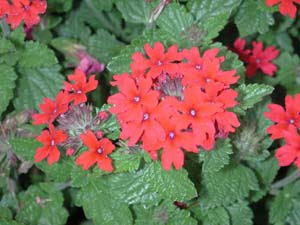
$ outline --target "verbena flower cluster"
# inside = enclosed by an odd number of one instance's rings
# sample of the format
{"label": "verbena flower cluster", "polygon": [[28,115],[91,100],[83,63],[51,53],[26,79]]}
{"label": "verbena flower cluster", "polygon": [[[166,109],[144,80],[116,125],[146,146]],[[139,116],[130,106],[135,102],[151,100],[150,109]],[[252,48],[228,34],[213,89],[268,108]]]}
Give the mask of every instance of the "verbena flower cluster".
{"label": "verbena flower cluster", "polygon": [[238,93],[229,86],[236,83],[239,78],[235,70],[227,71],[222,70],[221,65],[224,60],[224,56],[218,57],[219,50],[215,48],[204,51],[201,56],[198,47],[179,51],[177,46],[173,45],[166,50],[161,42],[155,42],[153,48],[148,42],[144,47],[145,55],[141,52],[136,52],[132,55],[131,72],[113,76],[113,85],[118,87],[119,92],[109,97],[107,102],[113,105],[109,112],[116,114],[122,129],[120,139],[127,140],[130,147],[140,142],[143,149],[150,154],[155,161],[158,157],[158,152],[162,149],[161,159],[163,168],[168,171],[172,165],[178,170],[184,165],[184,151],[197,153],[199,147],[208,150],[213,149],[216,138],[226,138],[230,132],[234,132],[240,124],[235,113],[228,110],[237,105],[236,99]]}
{"label": "verbena flower cluster", "polygon": [[246,67],[246,76],[248,77],[252,77],[256,74],[258,70],[260,70],[265,74],[269,76],[273,76],[277,69],[276,65],[272,63],[272,59],[273,60],[278,56],[279,52],[275,47],[276,46],[268,46],[268,47],[264,49],[263,44],[264,43],[260,42],[253,41],[252,44],[253,49],[249,49],[245,48],[246,46],[246,40],[244,39],[239,38],[234,42],[234,46],[231,50],[237,54],[239,55],[240,60],[244,62]]}
{"label": "verbena flower cluster", "polygon": [[296,4],[300,5],[300,0],[266,0],[266,5],[270,7],[271,6],[278,5],[279,3],[279,12],[283,15],[287,15],[292,18],[295,18],[297,10]]}
{"label": "verbena flower cluster", "polygon": [[[81,147],[82,143],[89,148],[88,150],[82,153],[76,160],[76,164],[81,166],[86,170],[96,163],[98,164],[98,167],[105,171],[112,171],[113,169],[111,160],[107,155],[111,153],[115,147],[109,139],[103,137],[103,132],[99,130],[99,126],[102,120],[106,119],[102,112],[94,118],[92,115],[92,108],[86,105],[87,98],[86,94],[96,89],[99,81],[95,80],[95,75],[92,75],[88,78],[84,72],[79,69],[75,69],[75,74],[68,75],[68,80],[71,82],[65,82],[64,85],[63,90],[58,93],[55,100],[45,98],[43,103],[40,104],[41,113],[34,114],[32,117],[34,125],[43,124],[48,124],[48,129],[43,131],[36,139],[45,145],[37,149],[34,161],[39,162],[47,157],[48,164],[52,164],[58,161],[60,157],[60,152],[57,145],[63,145],[66,149],[66,155],[72,155]],[[54,122],[58,122],[58,130],[53,126]]]}
{"label": "verbena flower cluster", "polygon": [[285,144],[277,150],[275,155],[279,162],[279,166],[288,166],[294,163],[300,170],[300,136],[298,131],[300,128],[300,94],[297,94],[293,97],[289,95],[285,97],[285,110],[282,106],[275,104],[268,104],[269,112],[265,112],[265,116],[275,123],[267,129],[267,133],[271,135],[271,139],[275,140],[277,139],[284,138]]}
{"label": "verbena flower cluster", "polygon": [[43,14],[46,12],[47,4],[46,0],[14,0],[10,1],[6,0],[0,0],[0,19],[2,18],[6,18],[6,22],[10,25],[12,29],[16,29],[20,24],[24,20],[24,24],[28,27],[32,27],[34,25],[38,24],[40,20],[39,14]]}

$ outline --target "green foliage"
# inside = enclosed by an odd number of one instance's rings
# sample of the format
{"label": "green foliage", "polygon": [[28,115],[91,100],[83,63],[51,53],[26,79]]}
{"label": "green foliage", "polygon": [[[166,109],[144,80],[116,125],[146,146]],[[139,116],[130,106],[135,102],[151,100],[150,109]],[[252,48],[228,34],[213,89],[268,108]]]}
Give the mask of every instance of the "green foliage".
{"label": "green foliage", "polygon": [[271,86],[263,84],[259,84],[255,83],[256,84],[248,84],[250,85],[243,84],[239,86],[236,90],[238,91],[238,96],[237,101],[240,103],[234,109],[235,112],[242,115],[245,115],[246,110],[253,107],[256,103],[260,102],[265,96],[269,95],[273,92],[274,88]]}
{"label": "green foliage", "polygon": [[13,138],[15,139],[10,139],[9,142],[11,145],[15,154],[20,158],[27,161],[33,161],[36,150],[39,147],[41,147],[41,144],[36,139],[30,138]]}
{"label": "green foliage", "polygon": [[11,41],[7,39],[1,38],[0,41],[0,64],[5,63],[3,64],[13,65],[16,63],[19,57],[19,53],[17,49],[16,49],[14,45]]}
{"label": "green foliage", "polygon": [[[0,64],[0,81],[1,79],[0,86],[0,116],[6,109],[9,103],[13,96],[13,92],[15,87],[15,81],[17,78],[17,76],[13,68],[9,66],[4,64]],[[0,47],[1,49],[1,45]]]}
{"label": "green foliage", "polygon": [[64,199],[62,193],[58,190],[54,184],[50,183],[41,183],[39,184],[30,186],[27,191],[21,192],[18,196],[20,203],[20,210],[17,214],[16,218],[17,220],[26,224],[41,224],[62,225],[66,222],[68,215],[67,210],[63,207],[63,203]]}
{"label": "green foliage", "polygon": [[228,205],[237,201],[242,200],[248,196],[251,190],[258,190],[258,182],[254,172],[250,169],[242,165],[236,165],[232,164],[215,173],[203,173],[202,181],[203,187],[202,191],[200,193],[200,203],[201,207],[206,208],[210,208],[219,206],[224,205]]}
{"label": "green foliage", "polygon": [[168,200],[161,202],[159,205],[149,208],[146,206],[141,204],[139,205],[133,205],[133,210],[136,217],[134,224],[139,225],[165,224],[168,225],[196,225],[197,221],[190,217],[190,215],[189,211],[185,210],[181,210],[175,206],[173,202],[169,200]]}
{"label": "green foliage", "polygon": [[214,149],[209,151],[202,150],[200,151],[199,156],[200,162],[203,161],[202,172],[205,173],[216,172],[223,168],[225,165],[229,164],[230,156],[233,152],[232,150],[232,146],[230,142],[230,139],[222,140],[224,139],[219,139],[216,143]]}
{"label": "green foliage", "polygon": [[273,25],[275,21],[274,20],[272,14],[269,13],[261,9],[258,4],[257,1],[251,0],[246,0],[248,1],[244,1],[239,9],[237,14],[235,17],[235,22],[239,31],[240,36],[243,37],[257,32],[262,33],[266,33],[269,29],[269,25]]}
{"label": "green foliage", "polygon": [[19,66],[23,69],[36,68],[45,67],[49,67],[57,63],[58,62],[53,51],[49,49],[46,45],[40,43],[34,42],[26,42],[25,47],[25,49],[21,55],[19,62]]}
{"label": "green foliage", "polygon": [[253,223],[252,219],[253,217],[253,213],[252,211],[246,203],[247,202],[240,202],[227,207],[226,208],[231,218],[231,224],[234,225],[242,225],[240,224],[247,225],[252,225]]}
{"label": "green foliage", "polygon": [[54,99],[58,92],[62,88],[64,77],[59,73],[60,67],[58,66],[51,67],[32,69],[23,69],[19,71],[21,75],[17,88],[16,93],[17,91],[17,96],[14,100],[14,105],[17,110],[32,109],[38,109],[39,104],[42,102],[44,97],[50,98]]}

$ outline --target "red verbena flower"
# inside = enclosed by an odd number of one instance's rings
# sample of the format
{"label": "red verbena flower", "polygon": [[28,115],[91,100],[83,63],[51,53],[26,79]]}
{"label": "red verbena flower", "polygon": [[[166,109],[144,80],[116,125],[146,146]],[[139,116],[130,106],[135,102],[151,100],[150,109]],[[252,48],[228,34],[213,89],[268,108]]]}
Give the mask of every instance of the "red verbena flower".
{"label": "red verbena flower", "polygon": [[148,68],[147,76],[154,78],[158,77],[163,71],[172,75],[178,71],[178,65],[172,62],[182,60],[182,54],[178,52],[177,46],[175,45],[171,46],[165,54],[165,48],[161,42],[155,42],[154,46],[152,49],[149,43],[145,44],[144,48],[147,55],[149,59],[144,58],[143,54],[141,52],[137,52],[132,55],[133,61],[130,66],[133,73],[143,74]]}
{"label": "red verbena flower", "polygon": [[31,27],[34,25],[38,24],[40,20],[39,14],[41,14],[45,13],[47,7],[47,3],[46,0],[12,0],[12,4],[10,8],[10,12],[8,13],[7,22],[11,27],[13,29],[17,28],[20,24],[23,19],[27,27]]}
{"label": "red verbena flower", "polygon": [[229,49],[234,52],[238,55],[241,60],[242,61],[246,63],[249,61],[250,53],[251,55],[251,50],[247,49],[245,49],[246,44],[246,40],[245,39],[237,38],[234,43],[234,47]]}
{"label": "red verbena flower", "polygon": [[267,133],[271,135],[271,139],[275,140],[284,137],[284,133],[287,129],[289,126],[300,127],[300,94],[296,94],[294,97],[290,96],[289,95],[285,97],[285,102],[286,112],[282,106],[275,104],[269,104],[268,107],[270,111],[271,112],[266,112],[264,113],[265,117],[276,123],[267,128]]}
{"label": "red verbena flower", "polygon": [[12,7],[8,4],[7,0],[0,0],[0,19],[5,16],[10,12],[10,7]]}
{"label": "red verbena flower", "polygon": [[54,101],[48,98],[44,98],[44,102],[40,104],[40,108],[42,112],[43,113],[37,114],[32,115],[33,120],[33,124],[37,125],[38,124],[45,124],[52,123],[59,115],[64,113],[69,110],[68,109],[68,105],[70,100],[68,93],[63,91],[60,91],[56,97],[56,100]]}
{"label": "red verbena flower", "polygon": [[86,95],[87,93],[96,89],[98,85],[98,81],[96,80],[95,79],[95,75],[91,75],[88,79],[88,81],[87,82],[87,77],[85,73],[79,69],[75,69],[75,74],[72,74],[68,75],[68,79],[73,83],[65,82],[64,83],[64,90],[70,92],[70,98],[72,102],[74,99],[74,105],[78,105],[87,101],[87,97]]}
{"label": "red verbena flower", "polygon": [[278,149],[277,150],[275,154],[275,155],[279,162],[279,166],[288,166],[293,163],[300,169],[300,136],[295,126],[289,126],[287,130],[284,133],[284,138],[286,142],[286,144]]}
{"label": "red verbena flower", "polygon": [[95,135],[91,130],[87,130],[85,134],[81,134],[80,137],[83,142],[89,149],[85,152],[80,155],[76,160],[76,164],[82,166],[84,170],[88,169],[96,163],[98,164],[98,167],[104,171],[111,172],[113,171],[112,162],[110,158],[108,158],[108,154],[110,154],[115,148],[115,147],[109,139],[105,138],[98,140]]}
{"label": "red verbena flower", "polygon": [[62,131],[63,130],[55,130],[54,126],[51,124],[49,124],[49,130],[44,130],[36,139],[42,143],[44,144],[44,146],[37,149],[36,153],[34,157],[34,161],[37,163],[46,158],[49,165],[53,164],[53,163],[58,161],[60,157],[60,152],[57,147],[57,145],[65,141],[68,137],[69,136]]}
{"label": "red verbena flower", "polygon": [[109,110],[110,112],[118,114],[118,118],[127,121],[138,121],[138,122],[143,120],[143,115],[142,106],[154,106],[158,103],[159,92],[151,89],[152,85],[152,81],[151,78],[146,78],[148,79],[142,77],[138,79],[138,84],[135,79],[131,77],[127,77],[121,80],[124,82],[118,82],[118,85],[120,92],[109,97],[107,102],[114,105]]}
{"label": "red verbena flower", "polygon": [[293,4],[300,4],[300,0],[266,0],[266,5],[270,7],[274,5],[279,4],[279,10],[282,15],[288,15],[292,18],[295,18],[297,9],[295,5]]}
{"label": "red verbena flower", "polygon": [[274,46],[270,46],[263,50],[263,43],[261,42],[257,42],[253,41],[252,44],[253,48],[251,56],[248,61],[249,64],[246,67],[246,74],[248,77],[252,77],[256,73],[258,69],[262,70],[264,74],[271,76],[273,76],[277,69],[276,65],[274,65],[271,61],[275,59],[278,56],[279,52]]}

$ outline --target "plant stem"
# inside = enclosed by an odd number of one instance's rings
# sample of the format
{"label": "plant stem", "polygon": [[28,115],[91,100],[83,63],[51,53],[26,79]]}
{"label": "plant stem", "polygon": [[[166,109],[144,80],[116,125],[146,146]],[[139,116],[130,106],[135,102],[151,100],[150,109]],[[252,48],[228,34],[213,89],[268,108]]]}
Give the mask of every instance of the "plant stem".
{"label": "plant stem", "polygon": [[300,176],[300,172],[297,170],[293,172],[293,173],[286,177],[281,180],[278,181],[271,185],[271,189],[270,192],[271,194],[275,194],[278,190],[279,189],[286,186],[287,185],[298,179]]}
{"label": "plant stem", "polygon": [[60,191],[61,191],[71,186],[71,181],[66,181],[68,182],[61,183],[57,185],[57,189]]}

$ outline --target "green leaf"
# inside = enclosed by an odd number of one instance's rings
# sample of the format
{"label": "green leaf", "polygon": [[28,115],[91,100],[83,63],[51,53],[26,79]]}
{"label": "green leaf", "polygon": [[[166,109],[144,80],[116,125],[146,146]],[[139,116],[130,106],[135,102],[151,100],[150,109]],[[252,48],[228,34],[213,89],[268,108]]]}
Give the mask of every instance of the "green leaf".
{"label": "green leaf", "polygon": [[210,151],[206,151],[202,150],[199,154],[199,160],[204,162],[203,163],[202,169],[203,173],[216,172],[223,168],[225,165],[229,164],[230,156],[233,152],[232,150],[232,146],[229,138],[225,139],[219,139],[216,143],[214,149]]}
{"label": "green leaf", "polygon": [[13,216],[11,210],[9,208],[3,207],[0,206],[0,219],[12,219]]}
{"label": "green leaf", "polygon": [[237,101],[240,103],[232,110],[235,112],[242,115],[245,115],[246,110],[253,107],[256,103],[260,102],[265,96],[269,95],[273,92],[274,88],[271,86],[263,84],[259,84],[255,83],[256,84],[251,84],[247,85],[243,84],[239,86],[236,90],[238,91],[238,96]]}
{"label": "green leaf", "polygon": [[19,62],[19,66],[23,68],[37,68],[51,66],[57,63],[59,63],[58,62],[55,56],[54,52],[45,45],[37,42],[31,42],[33,41],[29,42],[26,42],[25,49],[21,55]]}
{"label": "green leaf", "polygon": [[130,172],[135,171],[139,168],[141,160],[143,156],[144,151],[137,146],[132,147],[128,147],[125,143],[124,146],[122,146],[113,152],[110,156],[113,160],[114,170],[114,172]]}
{"label": "green leaf", "polygon": [[291,200],[292,202],[292,209],[287,219],[286,220],[287,223],[291,225],[299,225],[300,223],[300,201],[299,196],[296,198]]}
{"label": "green leaf", "polygon": [[47,3],[48,5],[47,10],[51,11],[60,12],[65,12],[69,11],[72,7],[73,0],[48,0]]}
{"label": "green leaf", "polygon": [[258,182],[254,172],[250,169],[242,165],[230,165],[215,173],[203,173],[202,183],[203,185],[202,190],[200,193],[200,204],[202,208],[210,208],[223,205],[227,205],[243,199],[248,196],[251,190],[258,190]]}
{"label": "green leaf", "polygon": [[215,208],[205,211],[204,214],[206,216],[203,222],[204,222],[203,225],[230,225],[230,219],[228,213],[224,207],[219,207]]}
{"label": "green leaf", "polygon": [[0,116],[6,109],[9,104],[9,103],[13,96],[15,85],[15,80],[17,79],[17,75],[15,73],[13,68],[7,65],[0,64],[0,81],[1,79],[0,86]]}
{"label": "green leaf", "polygon": [[118,9],[122,14],[123,18],[128,22],[135,23],[142,23],[146,24],[149,22],[151,11],[150,4],[145,1],[135,0],[119,0],[115,3]]}
{"label": "green leaf", "polygon": [[39,105],[43,100],[44,97],[46,97],[54,99],[57,94],[62,87],[64,78],[59,72],[60,68],[59,66],[55,66],[50,68],[28,69],[23,69],[20,71],[21,75],[21,79],[19,80],[19,84],[17,88],[17,97],[14,101],[14,105],[17,110],[32,109],[37,109]]}
{"label": "green leaf", "polygon": [[74,165],[74,160],[70,158],[64,158],[60,157],[62,158],[57,162],[51,165],[48,164],[47,161],[44,160],[39,163],[36,164],[37,168],[38,168],[44,172],[49,180],[51,181],[60,182],[64,182],[70,179],[72,169]]}
{"label": "green leaf", "polygon": [[20,209],[17,214],[16,217],[17,220],[26,224],[38,224],[61,225],[65,224],[67,220],[68,214],[67,210],[63,206],[64,199],[62,193],[63,192],[58,191],[54,185],[50,183],[41,183],[37,185],[32,185],[25,191],[21,192],[18,196],[20,205]]}
{"label": "green leaf", "polygon": [[158,206],[147,208],[147,206],[143,205],[135,205],[133,206],[133,210],[136,216],[135,223],[133,224],[138,225],[151,225],[155,224],[178,225],[196,225],[197,221],[190,217],[190,215],[189,211],[185,210],[181,210],[174,205],[172,201],[168,200],[161,202]]}
{"label": "green leaf", "polygon": [[114,56],[118,54],[123,45],[122,43],[116,40],[117,39],[105,30],[101,29],[99,29],[96,34],[90,37],[88,41],[88,45],[87,45],[89,53],[90,53],[95,56],[99,60],[104,63],[108,63],[111,59]]}
{"label": "green leaf", "polygon": [[0,224],[3,225],[25,225],[25,224],[18,222],[17,221],[5,218],[0,218]]}
{"label": "green leaf", "polygon": [[112,9],[113,5],[113,1],[109,1],[97,0],[87,0],[85,1],[91,2],[93,6],[96,10],[100,11],[104,10],[105,11],[110,11]]}
{"label": "green leaf", "polygon": [[269,217],[269,221],[271,224],[282,223],[288,216],[292,211],[293,204],[293,200],[297,198],[299,202],[300,200],[299,196],[300,192],[299,187],[300,183],[299,179],[298,181],[289,184],[289,185],[285,186],[283,190],[278,193],[277,194],[274,199],[271,203],[270,206]]}
{"label": "green leaf", "polygon": [[253,213],[251,209],[247,204],[246,202],[241,202],[237,203],[227,207],[226,208],[231,218],[231,225],[252,225],[253,223],[252,221],[253,217]]}
{"label": "green leaf", "polygon": [[139,203],[156,203],[160,199],[168,199],[180,201],[188,200],[198,196],[193,183],[189,180],[187,171],[183,169],[177,171],[177,170],[172,169],[169,171],[164,171],[160,163],[156,162],[148,165],[142,170],[140,170],[134,173],[127,173],[117,174],[113,176],[108,176],[102,179],[103,185],[107,185],[110,192],[115,198],[119,200],[130,204]]}
{"label": "green leaf", "polygon": [[[111,114],[110,115],[108,118],[101,122],[100,126],[100,130],[104,132],[105,134],[109,139],[116,140],[119,138],[120,134],[120,126],[115,114]],[[102,111],[106,111],[111,107],[109,106],[110,105],[104,104],[101,108],[97,113],[97,114]]]}
{"label": "green leaf", "polygon": [[110,190],[105,187],[102,183],[101,177],[96,179],[91,179],[89,184],[81,188],[77,196],[76,203],[77,205],[82,206],[85,214],[88,219],[92,219],[95,224],[108,225],[122,224],[127,225],[133,224],[133,219],[130,211],[127,205],[123,203],[118,200],[115,200],[113,195],[111,195]]}
{"label": "green leaf", "polygon": [[10,65],[14,65],[17,61],[19,57],[17,50],[14,45],[10,40],[2,38],[0,38],[0,64],[3,63]]}
{"label": "green leaf", "polygon": [[9,142],[11,145],[15,154],[19,157],[27,161],[29,161],[33,162],[34,156],[37,148],[40,147],[41,147],[41,143],[36,140],[37,139],[29,138],[13,138],[15,139],[10,139]]}
{"label": "green leaf", "polygon": [[280,84],[286,88],[288,94],[295,94],[299,92],[300,82],[300,60],[298,55],[292,55],[288,53],[284,52],[275,60],[275,62],[279,67],[279,69],[276,74],[276,78],[275,78],[278,82]]}
{"label": "green leaf", "polygon": [[274,23],[274,19],[271,14],[261,9],[258,4],[257,1],[251,0],[246,0],[248,1],[243,1],[243,2],[236,16],[235,17],[235,22],[239,31],[240,36],[243,37],[258,32],[262,34],[267,32],[269,29],[269,25],[273,25]]}
{"label": "green leaf", "polygon": [[157,23],[161,29],[162,30],[167,34],[168,39],[170,43],[176,43],[181,46],[183,46],[187,45],[190,47],[194,45],[199,45],[199,39],[198,43],[194,43],[192,38],[189,33],[190,32],[194,29],[194,33],[192,34],[196,33],[195,29],[197,28],[192,26],[195,24],[192,15],[187,12],[185,8],[185,7],[179,5],[175,3],[167,5],[167,6],[162,13],[158,18]]}
{"label": "green leaf", "polygon": [[192,0],[188,2],[188,7],[196,19],[200,27],[204,29],[205,33],[205,38],[204,36],[205,41],[210,42],[213,38],[217,37],[219,33],[224,27],[228,22],[228,20],[232,13],[240,4],[242,0],[230,0],[225,2],[222,0]]}

